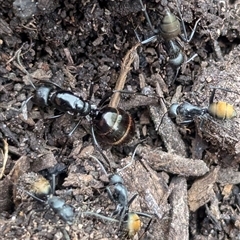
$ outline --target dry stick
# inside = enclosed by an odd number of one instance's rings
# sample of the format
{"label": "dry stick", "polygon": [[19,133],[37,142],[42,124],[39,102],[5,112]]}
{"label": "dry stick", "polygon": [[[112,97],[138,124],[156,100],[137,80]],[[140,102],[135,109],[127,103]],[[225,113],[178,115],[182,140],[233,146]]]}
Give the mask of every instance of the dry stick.
{"label": "dry stick", "polygon": [[6,140],[2,139],[4,145],[3,148],[3,152],[1,149],[1,151],[3,158],[3,164],[2,169],[0,175],[0,179],[2,179],[2,177],[3,177],[6,166],[6,165],[8,158],[8,144]]}
{"label": "dry stick", "polygon": [[128,72],[131,70],[131,65],[133,62],[135,58],[135,56],[134,58],[136,50],[140,45],[140,43],[138,43],[132,47],[127,53],[124,58],[121,65],[121,69],[120,74],[117,80],[114,91],[118,91],[114,93],[110,101],[109,106],[110,107],[114,107],[114,108],[118,106],[120,99],[120,93],[119,91],[123,90]]}

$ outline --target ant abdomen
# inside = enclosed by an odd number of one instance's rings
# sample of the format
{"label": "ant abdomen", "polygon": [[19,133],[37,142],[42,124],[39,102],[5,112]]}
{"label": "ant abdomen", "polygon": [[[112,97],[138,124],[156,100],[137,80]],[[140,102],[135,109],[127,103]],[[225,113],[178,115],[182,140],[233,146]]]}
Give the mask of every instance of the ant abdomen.
{"label": "ant abdomen", "polygon": [[214,102],[209,105],[208,109],[208,113],[212,116],[214,117],[222,120],[227,119],[231,119],[235,117],[236,117],[237,113],[233,105],[230,104],[226,102],[220,101],[218,102]]}
{"label": "ant abdomen", "polygon": [[99,139],[107,144],[112,145],[117,145],[121,144],[126,143],[133,137],[135,130],[135,124],[130,114],[119,108],[106,107],[99,111],[98,115],[94,118],[93,123],[94,121],[94,129]]}
{"label": "ant abdomen", "polygon": [[160,28],[160,32],[162,36],[165,40],[170,40],[176,38],[179,34],[180,36],[181,31],[180,27],[180,23],[174,14],[173,15],[170,11],[166,11],[166,13],[161,22]]}

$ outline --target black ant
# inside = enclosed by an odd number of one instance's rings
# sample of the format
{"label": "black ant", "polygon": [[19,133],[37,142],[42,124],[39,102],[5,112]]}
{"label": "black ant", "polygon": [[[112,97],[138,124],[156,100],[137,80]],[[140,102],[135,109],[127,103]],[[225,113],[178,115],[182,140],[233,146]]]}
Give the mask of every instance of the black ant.
{"label": "black ant", "polygon": [[[107,163],[111,169],[111,165],[98,143],[97,139],[103,143],[107,145],[119,145],[124,144],[130,141],[134,135],[135,131],[135,123],[131,115],[127,112],[122,109],[118,108],[108,107],[99,108],[95,105],[91,105],[88,101],[84,100],[79,96],[70,91],[64,90],[61,87],[54,83],[46,81],[46,84],[40,86],[37,89],[29,78],[30,83],[34,87],[35,91],[34,95],[29,98],[25,101],[24,105],[30,100],[40,108],[45,108],[52,107],[63,113],[67,113],[81,116],[85,116],[87,120],[91,123],[91,131],[94,144]],[[70,137],[81,122],[81,119],[67,136]],[[66,144],[68,140],[64,143]]]}
{"label": "black ant", "polygon": [[[31,182],[30,184],[29,191],[27,191],[21,187],[19,188],[28,194],[30,196],[38,201],[47,205],[65,222],[70,225],[73,224],[75,217],[75,209],[72,205],[66,204],[65,200],[59,197],[55,196],[53,196],[54,193],[48,180],[41,175],[36,173],[29,173],[31,176]],[[55,190],[55,185],[54,188]]]}
{"label": "black ant", "polygon": [[233,105],[223,101],[213,102],[215,94],[216,89],[220,89],[226,91],[233,91],[229,90],[220,88],[213,88],[209,101],[209,105],[210,106],[201,108],[202,107],[195,106],[189,103],[190,102],[185,102],[181,104],[175,103],[171,105],[168,111],[168,114],[170,118],[176,118],[178,124],[189,124],[193,122],[194,122],[194,117],[197,116],[202,116],[206,114],[207,113],[211,116],[218,119],[222,120],[229,119],[236,117],[237,113]]}
{"label": "black ant", "polygon": [[[150,220],[144,232],[146,232],[152,220],[152,215],[144,213],[138,212],[129,212],[129,207],[134,200],[137,196],[137,194],[133,195],[133,196],[128,202],[128,192],[126,187],[124,184],[123,178],[118,174],[113,174],[109,176],[107,173],[105,169],[99,160],[95,156],[91,156],[100,166],[102,170],[109,178],[109,184],[107,187],[108,196],[113,202],[117,204],[116,208],[110,217],[103,216],[103,215],[91,212],[83,212],[87,215],[90,215],[110,221],[117,222],[119,223],[119,230],[124,223],[124,229],[127,229],[127,234],[130,238],[134,237],[136,233],[138,233],[141,227],[141,221],[139,216],[150,218]],[[125,167],[120,170],[121,172]],[[132,157],[133,160],[134,153]]]}
{"label": "black ant", "polygon": [[[104,107],[100,109],[96,106],[91,104],[87,101],[76,95],[73,92],[61,89],[59,86],[53,83],[47,82],[49,84],[44,84],[37,88],[32,84],[35,89],[34,97],[33,95],[31,98],[34,104],[41,108],[53,107],[59,111],[63,113],[76,114],[80,116],[85,116],[92,124],[92,134],[96,133],[98,139],[99,139],[106,144],[111,145],[117,145],[125,143],[129,141],[133,137],[135,130],[135,124],[133,119],[130,114],[120,108]],[[71,135],[78,125],[74,129],[69,135]],[[93,136],[95,142],[95,137]]]}
{"label": "black ant", "polygon": [[96,157],[92,156],[91,156],[101,167],[101,168],[104,173],[109,179],[109,184],[106,189],[107,189],[108,195],[112,202],[116,203],[117,205],[115,210],[114,211],[112,216],[119,217],[120,215],[120,219],[119,228],[120,226],[126,211],[128,210],[128,194],[127,189],[124,184],[124,182],[121,176],[117,174],[115,174],[109,175],[101,163]]}
{"label": "black ant", "polygon": [[[184,35],[181,34],[180,22],[179,21],[174,14],[172,14],[167,8],[165,11],[165,15],[161,21],[160,28],[159,30],[155,29],[152,24],[148,14],[146,8],[143,3],[142,0],[139,0],[140,4],[145,15],[147,21],[152,31],[156,34],[160,34],[164,40],[167,52],[168,52],[169,58],[169,63],[172,67],[177,69],[175,79],[178,74],[180,68],[184,61],[184,56],[181,50],[175,40],[179,36],[183,41],[188,43],[191,41],[196,30],[197,24],[199,23],[200,19],[197,20],[195,24],[191,34],[188,39],[186,29],[182,16],[182,15],[177,2],[177,6],[179,14],[182,24]],[[145,44],[157,39],[157,35],[155,35],[143,41],[140,41],[140,40],[137,33],[135,32],[139,42],[141,42],[141,44]],[[186,63],[187,63],[193,60],[197,55],[198,54],[194,54],[191,58],[186,61]]]}
{"label": "black ant", "polygon": [[[33,96],[26,100],[25,104],[31,99],[37,106],[41,108],[45,108],[52,107],[63,113],[67,113],[81,116],[85,116],[88,121],[91,122],[91,131],[94,143],[97,148],[107,163],[111,166],[107,158],[103,153],[101,148],[98,143],[97,139],[106,144],[107,145],[118,145],[123,144],[129,142],[134,135],[135,129],[135,123],[131,115],[122,109],[118,108],[108,107],[99,108],[95,105],[91,105],[88,101],[84,100],[70,91],[64,90],[61,87],[54,83],[46,81],[46,84],[39,86],[41,87],[36,88],[29,78],[30,83],[34,87],[35,91]],[[80,123],[80,121],[68,135],[69,138]],[[95,133],[97,137],[96,140]]]}

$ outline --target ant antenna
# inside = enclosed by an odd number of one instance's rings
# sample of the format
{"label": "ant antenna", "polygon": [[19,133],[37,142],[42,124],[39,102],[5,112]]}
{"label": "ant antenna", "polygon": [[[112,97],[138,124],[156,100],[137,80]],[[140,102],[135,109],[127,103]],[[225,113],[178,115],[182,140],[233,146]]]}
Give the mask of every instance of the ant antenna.
{"label": "ant antenna", "polygon": [[211,86],[210,85],[210,89],[219,89],[223,91],[230,92],[232,92],[236,94],[240,95],[240,93],[239,92],[228,89],[219,87]]}
{"label": "ant antenna", "polygon": [[109,217],[107,217],[103,215],[96,213],[88,211],[82,213],[84,214],[94,216],[98,218],[99,218],[109,221],[115,222],[119,222],[119,220]]}
{"label": "ant antenna", "polygon": [[182,35],[180,35],[183,41],[187,42],[188,44],[191,41],[194,35],[198,24],[201,19],[200,17],[197,21],[196,21],[193,29],[188,39],[187,34],[187,33],[185,25],[183,19],[182,14],[180,9],[178,0],[176,0],[176,4],[179,16],[181,20],[183,30],[184,34],[184,38]]}
{"label": "ant antenna", "polygon": [[154,29],[153,25],[152,24],[146,9],[146,4],[145,7],[142,1],[143,0],[139,0],[140,4],[141,4],[142,10],[144,13],[147,21],[151,29],[154,33],[158,33],[158,30]]}

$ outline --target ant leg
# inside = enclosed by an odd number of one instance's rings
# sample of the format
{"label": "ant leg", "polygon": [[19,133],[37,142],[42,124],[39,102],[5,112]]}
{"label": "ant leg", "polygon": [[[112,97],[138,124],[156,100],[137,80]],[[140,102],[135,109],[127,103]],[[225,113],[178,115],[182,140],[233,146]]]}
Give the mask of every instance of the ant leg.
{"label": "ant leg", "polygon": [[172,83],[173,85],[176,80],[180,70],[180,68],[179,66],[176,70],[175,76],[174,77],[172,81]]}
{"label": "ant leg", "polygon": [[145,40],[141,41],[139,36],[136,30],[134,28],[134,32],[138,41],[139,42],[143,45],[153,41],[157,40],[157,35],[155,35]]}
{"label": "ant leg", "polygon": [[135,28],[134,31],[136,37],[138,41],[138,42],[142,43],[138,34]]}
{"label": "ant leg", "polygon": [[78,122],[68,135],[68,138],[71,137],[71,136],[75,131],[81,122],[82,120],[81,118]]}
{"label": "ant leg", "polygon": [[111,172],[112,170],[111,165],[109,160],[105,155],[102,150],[102,149],[98,143],[94,132],[93,126],[91,126],[91,129],[93,140],[95,146],[98,150],[104,159],[108,164],[110,169]]}
{"label": "ant leg", "polygon": [[193,60],[195,59],[193,58],[195,58],[199,55],[195,53],[195,54],[186,61],[186,63],[188,63]]}
{"label": "ant leg", "polygon": [[[81,118],[78,122],[70,132],[67,136],[67,138],[63,145],[63,147],[61,149],[60,153],[58,155],[58,159],[60,157],[63,151],[63,150],[67,144],[69,139],[71,136],[75,131],[81,122],[82,120]],[[64,114],[60,115],[56,115],[58,116],[59,116],[59,117],[63,115]]]}
{"label": "ant leg", "polygon": [[196,21],[193,29],[188,39],[186,28],[183,20],[182,14],[180,9],[178,0],[176,0],[177,9],[178,9],[179,16],[181,20],[184,34],[184,36],[180,35],[180,36],[182,39],[184,41],[188,43],[191,41],[194,35],[198,24],[201,19],[200,17],[197,21]]}
{"label": "ant leg", "polygon": [[138,195],[139,194],[137,194],[133,195],[133,196],[128,202],[128,208],[136,198]]}
{"label": "ant leg", "polygon": [[[123,206],[124,207],[119,211],[118,209],[118,214],[120,213],[119,225],[119,229],[120,229],[123,221],[126,214],[127,212],[128,214],[128,209],[131,204],[135,199],[138,195],[139,194],[135,194],[129,201],[127,206]],[[122,206],[122,205],[120,205],[118,206]]]}
{"label": "ant leg", "polygon": [[125,206],[121,209],[119,223],[118,229],[120,230],[121,228],[121,226],[123,222],[125,216],[128,211],[128,207],[126,206]]}
{"label": "ant leg", "polygon": [[50,117],[45,118],[43,119],[48,119],[49,120],[58,118],[64,115],[64,113]]}
{"label": "ant leg", "polygon": [[137,147],[138,147],[140,143],[144,142],[146,140],[144,140],[140,141],[140,142],[136,144],[134,151],[131,158],[131,161],[126,165],[122,168],[117,171],[118,173],[122,171],[127,168],[133,164],[135,155],[136,155]]}
{"label": "ant leg", "polygon": [[214,99],[216,88],[214,88],[209,99],[209,105],[212,104]]}
{"label": "ant leg", "polygon": [[157,40],[157,35],[155,35],[141,42],[142,45],[143,43],[143,45],[153,41]]}
{"label": "ant leg", "polygon": [[[145,17],[150,27],[153,32],[153,33],[157,33],[159,32],[155,29],[154,28],[152,24],[146,9],[146,4],[145,7],[142,1],[143,0],[139,0],[140,4],[145,15]],[[134,32],[136,36],[136,37],[141,44],[146,44],[153,41],[157,39],[157,36],[155,35],[143,41],[140,40],[139,35],[138,35],[136,30],[134,28]]]}
{"label": "ant leg", "polygon": [[237,92],[229,89],[218,87],[210,86],[211,89],[220,89],[220,90],[228,92],[232,92],[236,94],[240,95],[240,93]]}
{"label": "ant leg", "polygon": [[45,203],[47,202],[37,197],[33,194],[28,191],[26,191],[26,190],[21,188],[20,186],[19,189],[20,189],[25,192],[25,193],[33,198],[38,201],[44,203]]}
{"label": "ant leg", "polygon": [[56,175],[54,174],[52,174],[52,179],[51,183],[52,187],[51,185],[52,190],[52,194],[55,194],[56,182]]}
{"label": "ant leg", "polygon": [[109,187],[106,187],[106,191],[107,189],[108,196],[112,202],[116,202],[114,197],[113,196],[112,192]]}
{"label": "ant leg", "polygon": [[95,156],[89,155],[90,157],[96,161],[97,161],[97,162],[100,166],[105,175],[108,176],[108,174],[103,165]]}
{"label": "ant leg", "polygon": [[21,111],[23,112],[28,103],[33,97],[34,96],[31,96],[28,98],[23,102],[22,101]]}
{"label": "ant leg", "polygon": [[152,219],[155,214],[151,214],[140,212],[134,212],[137,214],[142,217],[146,217]]}
{"label": "ant leg", "polygon": [[140,4],[141,4],[142,10],[144,13],[147,21],[151,29],[154,33],[158,33],[159,32],[155,29],[154,28],[152,24],[146,9],[146,4],[145,7],[142,1],[143,0],[139,0]]}
{"label": "ant leg", "polygon": [[119,220],[113,218],[107,217],[103,215],[96,213],[88,211],[84,212],[82,212],[83,216],[84,214],[87,215],[94,216],[101,219],[113,222],[119,222]]}

